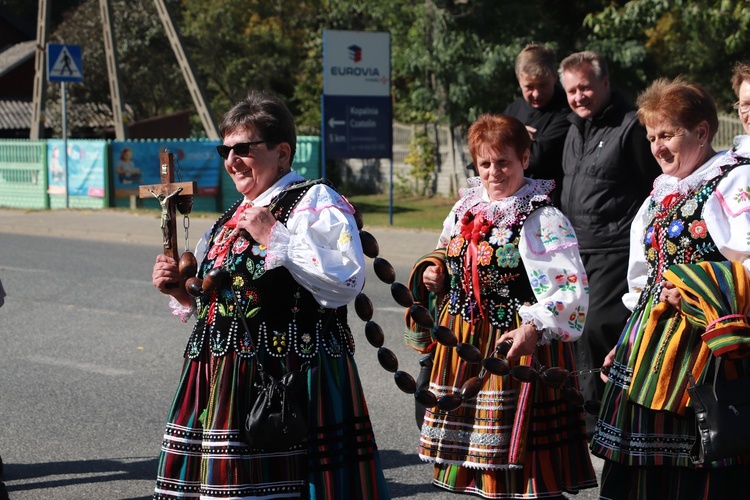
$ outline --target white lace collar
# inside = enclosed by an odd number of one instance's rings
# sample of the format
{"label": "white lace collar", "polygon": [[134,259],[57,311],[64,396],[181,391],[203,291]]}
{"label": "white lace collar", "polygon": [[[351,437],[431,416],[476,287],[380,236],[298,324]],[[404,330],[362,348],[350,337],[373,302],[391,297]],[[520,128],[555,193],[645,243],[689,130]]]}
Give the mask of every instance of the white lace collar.
{"label": "white lace collar", "polygon": [[728,150],[717,153],[713,156],[705,163],[685,178],[678,178],[664,173],[655,179],[651,196],[656,202],[661,203],[665,197],[671,194],[676,194],[685,195],[693,191],[706,181],[714,178],[722,174],[724,167],[733,165],[737,163],[737,153],[733,150]]}
{"label": "white lace collar", "polygon": [[511,196],[492,201],[478,176],[467,179],[469,187],[458,191],[462,198],[456,208],[456,212],[459,217],[468,212],[476,216],[481,213],[485,219],[497,226],[508,226],[515,222],[532,210],[532,201],[541,201],[548,200],[548,195],[554,187],[554,182],[550,180],[541,180],[524,178],[524,182],[520,189]]}

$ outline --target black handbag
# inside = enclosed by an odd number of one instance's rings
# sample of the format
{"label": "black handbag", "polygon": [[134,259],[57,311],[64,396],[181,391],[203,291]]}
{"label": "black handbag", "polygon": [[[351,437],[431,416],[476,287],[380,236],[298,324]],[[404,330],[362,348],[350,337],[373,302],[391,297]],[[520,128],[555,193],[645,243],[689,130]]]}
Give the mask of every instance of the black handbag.
{"label": "black handbag", "polygon": [[[306,441],[308,429],[307,425],[305,389],[306,373],[310,366],[310,362],[305,362],[299,370],[288,372],[279,379],[264,371],[263,367],[257,359],[253,385],[255,397],[251,407],[245,415],[240,408],[240,439],[251,448],[270,452],[287,450]],[[252,335],[249,329],[237,293],[232,289],[232,293],[239,316],[252,344]]]}
{"label": "black handbag", "polygon": [[696,420],[696,439],[690,454],[693,464],[704,464],[750,452],[750,376],[727,381],[719,379],[719,370],[721,363],[721,357],[715,360],[716,369],[713,382],[695,385],[691,376],[692,387],[687,388]]}
{"label": "black handbag", "polygon": [[254,386],[256,390],[255,400],[240,427],[240,439],[252,448],[268,451],[282,451],[301,444],[307,439],[307,418],[304,409],[304,387],[309,363],[305,363],[301,369],[287,373],[279,380],[262,370],[262,366],[258,362]]}

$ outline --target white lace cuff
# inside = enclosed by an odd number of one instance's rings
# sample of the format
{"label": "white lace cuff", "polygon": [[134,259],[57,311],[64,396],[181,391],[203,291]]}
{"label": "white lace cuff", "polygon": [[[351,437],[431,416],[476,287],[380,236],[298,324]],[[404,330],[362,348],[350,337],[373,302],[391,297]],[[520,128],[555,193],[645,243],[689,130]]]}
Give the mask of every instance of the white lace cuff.
{"label": "white lace cuff", "polygon": [[188,319],[195,314],[195,305],[194,301],[189,307],[183,306],[180,302],[176,300],[174,296],[170,296],[170,301],[169,306],[172,310],[172,315],[179,317],[184,324]]}
{"label": "white lace cuff", "polygon": [[521,319],[521,324],[529,324],[535,328],[539,335],[539,338],[537,344],[539,346],[548,345],[553,338],[550,333],[548,328],[540,321],[534,317],[526,313],[520,313]]}

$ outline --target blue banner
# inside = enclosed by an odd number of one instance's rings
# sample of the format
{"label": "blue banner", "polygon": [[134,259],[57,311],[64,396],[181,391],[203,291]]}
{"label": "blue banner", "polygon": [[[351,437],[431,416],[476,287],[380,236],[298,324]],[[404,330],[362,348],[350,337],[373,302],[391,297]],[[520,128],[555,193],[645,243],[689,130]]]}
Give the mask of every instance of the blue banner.
{"label": "blue banner", "polygon": [[217,141],[113,141],[112,146],[112,162],[111,166],[116,198],[127,197],[138,192],[139,184],[160,184],[160,174],[159,153],[164,147],[173,153],[175,162],[175,182],[195,181],[197,185],[197,195],[216,195],[219,191],[219,175],[222,164],[216,150]]}
{"label": "blue banner", "polygon": [[[104,198],[105,194],[104,171],[106,163],[106,141],[100,140],[67,140],[67,183],[70,196],[84,196]],[[66,191],[66,182],[65,159],[63,155],[64,140],[47,140],[48,155],[48,193],[65,195]]]}
{"label": "blue banner", "polygon": [[323,124],[323,134],[325,142],[325,153],[326,159],[364,158],[392,158],[392,112],[390,96],[331,96],[323,95],[323,102],[324,117]]}

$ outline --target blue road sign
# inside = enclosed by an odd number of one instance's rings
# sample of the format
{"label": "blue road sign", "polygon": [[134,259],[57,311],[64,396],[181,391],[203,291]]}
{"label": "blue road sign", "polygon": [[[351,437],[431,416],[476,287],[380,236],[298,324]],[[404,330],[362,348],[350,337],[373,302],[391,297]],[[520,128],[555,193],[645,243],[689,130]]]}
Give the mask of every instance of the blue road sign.
{"label": "blue road sign", "polygon": [[47,73],[49,82],[79,82],[83,81],[82,49],[80,45],[47,44],[47,45]]}
{"label": "blue road sign", "polygon": [[392,113],[390,96],[337,96],[323,95],[324,118],[323,129],[326,159],[365,158],[392,158]]}

